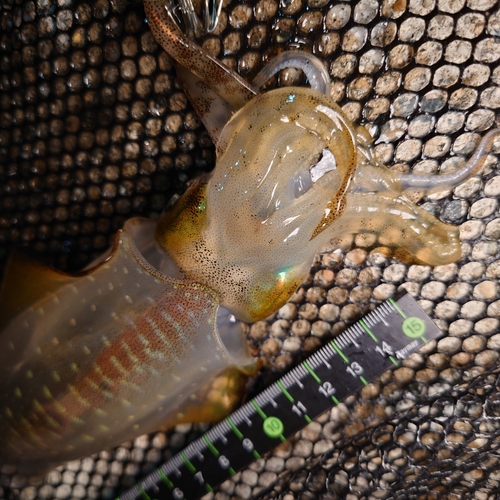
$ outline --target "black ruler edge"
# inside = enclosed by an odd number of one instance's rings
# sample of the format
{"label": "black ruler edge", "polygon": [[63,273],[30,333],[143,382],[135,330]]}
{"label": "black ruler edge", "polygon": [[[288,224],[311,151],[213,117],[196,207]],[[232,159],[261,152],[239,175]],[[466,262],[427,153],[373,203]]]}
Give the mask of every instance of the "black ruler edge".
{"label": "black ruler edge", "polygon": [[292,436],[320,415],[338,404],[348,396],[370,383],[389,369],[399,367],[401,361],[430,341],[442,335],[441,331],[405,290],[384,302],[310,356],[248,402],[231,414],[120,496],[115,500],[194,500],[212,491],[218,485]]}

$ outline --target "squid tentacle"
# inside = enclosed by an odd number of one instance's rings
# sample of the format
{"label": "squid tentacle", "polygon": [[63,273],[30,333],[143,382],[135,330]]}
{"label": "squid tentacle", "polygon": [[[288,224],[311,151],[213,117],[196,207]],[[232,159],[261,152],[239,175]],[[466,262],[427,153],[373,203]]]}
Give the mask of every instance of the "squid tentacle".
{"label": "squid tentacle", "polygon": [[277,55],[259,72],[252,82],[255,87],[261,88],[267,80],[283,69],[290,68],[294,68],[302,70],[308,79],[311,88],[317,90],[323,94],[329,95],[331,82],[328,72],[321,61],[315,56],[306,52],[296,51],[288,51]]}
{"label": "squid tentacle", "polygon": [[482,139],[480,144],[472,156],[463,167],[455,171],[446,174],[436,175],[414,174],[400,174],[397,179],[400,183],[403,190],[418,190],[424,194],[429,194],[440,191],[449,190],[454,188],[479,172],[483,165],[494,143],[500,136],[500,129],[497,128],[488,132]]}

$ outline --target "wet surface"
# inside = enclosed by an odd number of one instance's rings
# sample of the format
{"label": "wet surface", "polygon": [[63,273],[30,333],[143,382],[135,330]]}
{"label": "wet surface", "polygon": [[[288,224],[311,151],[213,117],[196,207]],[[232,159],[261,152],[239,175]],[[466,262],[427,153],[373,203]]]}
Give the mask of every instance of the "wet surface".
{"label": "wet surface", "polygon": [[[403,264],[391,258],[391,251],[364,235],[346,240],[336,252],[318,256],[307,281],[275,316],[250,326],[249,338],[255,353],[262,357],[263,369],[257,387],[266,385],[401,287],[407,289],[445,332],[445,337],[365,389],[310,425],[292,440],[222,485],[210,498],[349,498],[495,498],[500,492],[498,473],[500,337],[499,256],[500,219],[498,211],[500,176],[498,157],[491,154],[481,174],[450,192],[434,194],[420,203],[443,220],[460,226],[463,260],[453,265],[435,267]],[[172,63],[149,32],[140,2],[98,0],[91,2],[42,0],[19,2],[4,1],[0,9],[0,255],[4,261],[10,248],[24,243],[62,270],[76,270],[104,251],[126,219],[138,215],[156,218],[173,195],[182,193],[189,179],[214,167],[214,147],[175,80]],[[261,0],[253,3],[226,3],[218,30],[199,41],[207,50],[250,80],[276,52],[298,47],[324,58],[333,80],[332,95],[352,121],[366,125],[376,140],[375,153],[384,164],[403,171],[444,172],[464,163],[486,131],[499,125],[500,91],[500,12],[497,0],[379,1],[338,2]],[[205,427],[185,425],[167,434],[159,433],[52,471],[41,485],[29,485],[6,465],[0,471],[0,498],[112,498],[185,445]],[[269,85],[305,84],[301,73],[291,69],[282,71]]]}

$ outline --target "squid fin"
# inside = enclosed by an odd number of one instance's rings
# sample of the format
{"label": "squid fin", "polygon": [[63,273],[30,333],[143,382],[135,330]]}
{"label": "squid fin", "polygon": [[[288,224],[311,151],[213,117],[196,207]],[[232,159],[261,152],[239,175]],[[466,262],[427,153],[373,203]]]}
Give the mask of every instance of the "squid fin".
{"label": "squid fin", "polygon": [[184,423],[217,422],[229,415],[241,402],[246,393],[246,388],[249,377],[255,375],[255,373],[245,373],[237,368],[233,367],[227,369],[221,374],[206,384],[195,394],[180,406],[176,410],[175,414],[169,416],[163,426],[163,430],[170,429],[176,425]]}
{"label": "squid fin", "polygon": [[11,254],[6,267],[3,282],[0,288],[0,331],[4,328],[8,322],[20,312],[48,294],[55,291],[60,287],[78,278],[52,268],[29,256],[29,251],[17,250]]}

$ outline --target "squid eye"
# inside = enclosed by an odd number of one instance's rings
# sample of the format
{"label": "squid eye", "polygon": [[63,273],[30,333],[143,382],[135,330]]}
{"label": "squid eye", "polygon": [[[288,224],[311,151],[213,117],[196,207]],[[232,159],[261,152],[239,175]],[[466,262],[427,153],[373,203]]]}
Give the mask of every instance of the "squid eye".
{"label": "squid eye", "polygon": [[322,152],[319,159],[312,167],[304,169],[298,172],[288,180],[286,192],[287,199],[290,201],[298,198],[305,194],[319,179],[329,172],[335,170],[337,166],[335,158],[331,151],[327,147]]}

